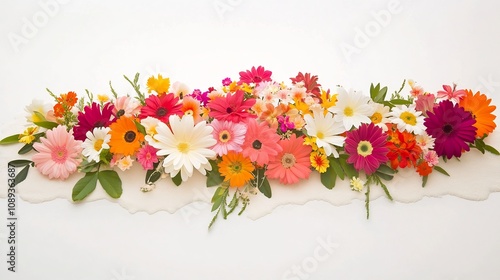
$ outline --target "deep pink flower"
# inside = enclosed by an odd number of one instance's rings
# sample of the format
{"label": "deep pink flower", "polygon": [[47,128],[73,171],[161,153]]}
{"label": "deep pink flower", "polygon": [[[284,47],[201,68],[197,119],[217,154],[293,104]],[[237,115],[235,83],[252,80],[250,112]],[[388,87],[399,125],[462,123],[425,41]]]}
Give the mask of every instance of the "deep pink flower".
{"label": "deep pink flower", "polygon": [[107,127],[116,119],[113,115],[113,111],[114,107],[111,103],[107,103],[101,108],[98,103],[93,102],[90,106],[84,106],[84,112],[78,112],[78,123],[73,127],[74,139],[84,141],[86,138],[86,133],[89,131],[93,131],[94,128],[99,127]]}
{"label": "deep pink flower", "polygon": [[285,133],[289,130],[291,130],[295,128],[295,127],[294,123],[289,120],[291,118],[288,116],[285,117],[280,115],[280,116],[277,117],[278,124],[281,132],[284,133]]}
{"label": "deep pink flower", "polygon": [[230,78],[228,77],[224,78],[222,81],[222,85],[225,86],[229,86],[231,83],[232,82]]}
{"label": "deep pink flower", "polygon": [[263,81],[271,81],[271,78],[272,72],[268,70],[265,70],[263,66],[258,66],[256,70],[255,66],[250,69],[252,70],[243,71],[239,72],[240,78],[240,83],[255,83],[255,84],[259,83]]}
{"label": "deep pink flower", "polygon": [[449,159],[453,157],[453,156],[460,157],[463,151],[470,151],[469,144],[475,141],[476,128],[474,127],[475,121],[470,112],[466,111],[457,104],[454,105],[450,100],[443,100],[434,108],[434,112],[428,112],[428,117],[423,121],[426,128],[426,132],[435,139],[435,144],[434,149],[438,156],[445,156]]}
{"label": "deep pink flower", "polygon": [[144,169],[145,170],[149,170],[153,169],[153,165],[159,161],[156,152],[157,154],[157,149],[147,144],[142,147],[139,150],[137,154],[137,161],[141,164]]}
{"label": "deep pink flower", "polygon": [[81,147],[82,142],[75,139],[72,134],[67,131],[65,126],[59,126],[46,132],[46,136],[40,138],[41,143],[34,143],[33,147],[37,152],[32,158],[33,161],[36,167],[42,174],[47,176],[51,179],[64,179],[68,178],[70,174],[74,173],[82,160],[81,156],[82,146]]}
{"label": "deep pink flower", "polygon": [[389,150],[386,145],[387,141],[387,134],[383,132],[383,129],[377,126],[372,123],[368,124],[365,123],[360,125],[358,129],[347,132],[345,143],[345,151],[349,156],[347,160],[348,163],[354,164],[354,168],[359,171],[363,170],[368,175],[372,174],[378,169],[380,165],[388,161],[387,154]]}
{"label": "deep pink flower", "polygon": [[461,98],[465,96],[466,94],[465,90],[461,89],[462,90],[456,90],[456,86],[454,83],[453,88],[451,86],[447,85],[443,85],[443,87],[444,91],[438,91],[437,96],[439,98],[445,98],[449,100],[455,101],[457,103],[459,102]]}
{"label": "deep pink flower", "polygon": [[229,121],[237,123],[242,122],[249,118],[255,118],[255,115],[249,113],[248,111],[256,102],[254,98],[244,100],[244,95],[243,91],[238,91],[234,94],[229,93],[224,97],[217,97],[208,103],[208,107],[210,110],[209,116],[222,121]]}
{"label": "deep pink flower", "polygon": [[167,123],[170,116],[175,115],[182,116],[181,105],[182,104],[178,104],[179,99],[172,93],[164,94],[160,96],[155,95],[151,95],[145,99],[145,106],[141,107],[141,112],[139,116],[140,119],[144,119],[148,117],[152,117],[160,120],[165,123]]}
{"label": "deep pink flower", "polygon": [[250,158],[254,162],[261,166],[263,166],[269,162],[272,158],[282,151],[282,147],[278,144],[280,137],[275,130],[271,129],[267,123],[263,122],[259,124],[255,119],[248,119],[247,124],[247,133],[245,137],[245,141],[243,145],[243,156]]}

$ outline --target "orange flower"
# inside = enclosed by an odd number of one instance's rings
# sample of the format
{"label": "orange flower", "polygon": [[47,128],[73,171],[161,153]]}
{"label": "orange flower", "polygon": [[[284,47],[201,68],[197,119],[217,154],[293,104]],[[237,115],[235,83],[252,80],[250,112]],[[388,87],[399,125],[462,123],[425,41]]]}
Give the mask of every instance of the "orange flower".
{"label": "orange flower", "polygon": [[254,178],[252,173],[255,168],[251,162],[249,158],[244,157],[241,153],[237,153],[233,151],[229,151],[228,153],[222,157],[222,161],[218,165],[220,174],[225,177],[224,181],[227,182],[228,180],[231,187],[239,187],[243,186],[250,180]]}
{"label": "orange flower", "polygon": [[389,151],[387,155],[391,162],[391,169],[403,168],[413,166],[417,166],[417,160],[422,153],[422,149],[418,146],[415,135],[405,131],[401,132],[397,130],[388,130],[389,139],[387,145]]}
{"label": "orange flower", "polygon": [[183,98],[182,103],[181,111],[182,111],[184,115],[189,115],[193,116],[195,124],[201,121],[202,119],[200,114],[201,114],[200,102],[192,97],[191,96],[187,96]]}
{"label": "orange flower", "polygon": [[430,167],[426,161],[422,161],[417,167],[417,171],[420,175],[421,176],[426,176],[432,173],[432,167]]}
{"label": "orange flower", "polygon": [[76,93],[71,91],[66,94],[61,94],[59,98],[57,98],[58,103],[63,104],[70,108],[74,106],[76,103],[78,99]]}
{"label": "orange flower", "polygon": [[110,147],[110,151],[115,154],[123,154],[124,156],[133,155],[137,152],[141,145],[141,142],[144,141],[144,135],[138,131],[133,119],[128,117],[122,116],[117,121],[110,125],[111,130],[110,132],[111,138],[109,143]]}
{"label": "orange flower", "polygon": [[496,116],[491,113],[497,108],[493,105],[490,105],[492,99],[488,99],[485,95],[477,91],[474,95],[471,90],[466,90],[466,94],[460,101],[459,105],[467,111],[471,113],[476,122],[473,126],[477,128],[476,133],[476,138],[481,138],[488,135],[490,133],[495,129],[496,125],[494,121]]}

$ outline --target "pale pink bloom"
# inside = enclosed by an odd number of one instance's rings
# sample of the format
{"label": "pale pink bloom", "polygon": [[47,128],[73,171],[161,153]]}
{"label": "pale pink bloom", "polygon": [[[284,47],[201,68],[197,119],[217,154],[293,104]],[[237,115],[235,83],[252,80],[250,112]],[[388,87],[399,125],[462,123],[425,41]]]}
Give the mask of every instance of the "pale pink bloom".
{"label": "pale pink bloom", "polygon": [[439,162],[439,158],[437,154],[434,150],[430,150],[424,155],[424,159],[430,167],[437,165]]}
{"label": "pale pink bloom", "polygon": [[129,155],[125,157],[123,157],[117,161],[116,162],[116,166],[122,170],[123,171],[130,169],[133,164],[134,160]]}
{"label": "pale pink bloom", "polygon": [[444,91],[438,91],[437,96],[439,98],[444,98],[452,101],[456,103],[458,103],[462,97],[466,95],[466,94],[465,90],[456,90],[456,86],[457,85],[453,84],[453,89],[451,86],[447,85],[443,85],[443,87]]}
{"label": "pale pink bloom", "polygon": [[291,89],[290,94],[291,98],[295,100],[300,100],[304,99],[307,95],[306,93],[307,89],[304,87],[299,87],[295,86],[295,87]]}
{"label": "pale pink bloom", "polygon": [[43,175],[47,175],[51,179],[64,179],[68,178],[70,174],[74,173],[82,160],[81,156],[82,146],[81,147],[82,142],[74,139],[73,135],[67,131],[65,126],[59,126],[46,132],[46,136],[40,138],[41,143],[35,143],[33,146],[38,153],[33,156],[32,159],[36,167]]}
{"label": "pale pink bloom", "polygon": [[432,94],[426,94],[418,96],[415,102],[416,107],[415,107],[417,111],[421,111],[424,116],[427,116],[427,111],[433,112],[433,106],[434,108],[436,97]]}
{"label": "pale pink bloom", "polygon": [[212,126],[213,130],[212,134],[214,139],[218,142],[210,148],[214,151],[220,156],[224,155],[228,153],[228,151],[233,151],[238,152],[242,151],[242,145],[244,142],[247,129],[246,125],[243,123],[235,123],[228,121],[221,121],[214,119],[209,125]]}
{"label": "pale pink bloom", "polygon": [[136,100],[127,96],[122,96],[118,98],[117,98],[114,104],[113,113],[117,118],[118,118],[123,115],[123,116],[130,117],[135,116],[139,114],[141,109],[141,104]]}
{"label": "pale pink bloom", "polygon": [[420,86],[415,86],[411,89],[410,93],[412,96],[417,97],[424,94],[424,91],[422,87]]}

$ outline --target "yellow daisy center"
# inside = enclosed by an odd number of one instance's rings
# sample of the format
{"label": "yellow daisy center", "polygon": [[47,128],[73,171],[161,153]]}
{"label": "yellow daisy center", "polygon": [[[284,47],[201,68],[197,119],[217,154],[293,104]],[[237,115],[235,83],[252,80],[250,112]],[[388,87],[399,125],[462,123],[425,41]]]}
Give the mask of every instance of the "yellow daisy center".
{"label": "yellow daisy center", "polygon": [[100,151],[102,147],[104,141],[102,140],[104,139],[98,139],[94,144],[94,148],[96,151]]}
{"label": "yellow daisy center", "polygon": [[230,131],[224,130],[219,133],[219,141],[223,143],[225,143],[231,140],[231,136],[229,132]]}
{"label": "yellow daisy center", "polygon": [[357,153],[362,156],[364,157],[368,156],[372,154],[373,148],[372,144],[368,141],[364,140],[359,142],[357,148]]}
{"label": "yellow daisy center", "polygon": [[348,117],[352,117],[354,112],[354,110],[350,107],[346,107],[344,110],[344,115]]}
{"label": "yellow daisy center", "polygon": [[315,136],[319,139],[323,139],[324,137],[324,136],[323,132],[319,131],[318,133],[317,131],[317,136]]}
{"label": "yellow daisy center", "polygon": [[177,149],[182,153],[187,153],[189,149],[189,144],[185,142],[182,142],[177,145]]}
{"label": "yellow daisy center", "polygon": [[377,124],[381,122],[382,120],[382,114],[378,112],[376,112],[371,116],[370,120],[371,118],[372,123]]}
{"label": "yellow daisy center", "polygon": [[193,116],[194,114],[193,110],[189,109],[191,110],[186,110],[184,113],[184,115],[188,115]]}
{"label": "yellow daisy center", "polygon": [[413,113],[406,111],[400,115],[400,119],[402,119],[405,123],[410,125],[415,126],[417,122],[417,118]]}

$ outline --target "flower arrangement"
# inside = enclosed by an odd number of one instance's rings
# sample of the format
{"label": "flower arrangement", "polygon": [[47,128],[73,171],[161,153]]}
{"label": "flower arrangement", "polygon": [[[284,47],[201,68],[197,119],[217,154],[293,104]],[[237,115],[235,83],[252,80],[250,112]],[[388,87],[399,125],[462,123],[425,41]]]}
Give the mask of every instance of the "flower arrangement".
{"label": "flower arrangement", "polygon": [[[119,198],[123,191],[118,169],[124,172],[135,164],[140,164],[145,171],[145,185],[140,189],[144,192],[152,192],[160,180],[169,178],[178,186],[198,172],[206,176],[206,187],[217,187],[212,198],[214,217],[210,225],[221,215],[225,218],[239,207],[241,214],[249,204],[251,196],[260,192],[268,198],[272,196],[271,183],[276,180],[285,185],[297,184],[302,180],[307,180],[312,172],[320,173],[321,183],[328,189],[334,188],[337,180],[349,180],[352,191],[365,192],[365,206],[369,217],[370,188],[374,185],[381,186],[388,198],[393,200],[384,182],[392,179],[399,169],[413,169],[422,177],[422,188],[426,185],[428,176],[435,171],[450,176],[438,163],[460,156],[472,148],[498,155],[498,151],[485,143],[485,139],[496,127],[491,100],[484,94],[447,85],[435,93],[427,92],[413,81],[404,81],[400,89],[389,96],[387,87],[371,84],[369,96],[339,87],[332,90],[322,88],[316,75],[299,73],[287,84],[271,80],[272,72],[261,66],[240,72],[238,80],[224,78],[219,88],[211,87],[204,91],[197,89],[191,91],[182,83],[170,83],[170,79],[159,75],[147,79],[147,94],[141,90],[138,73],[132,80],[124,76],[136,92],[136,97],[117,94],[110,83],[110,95],[94,95],[87,90],[86,95],[78,96],[74,91],[57,95],[47,89],[54,102],[49,104],[36,100],[26,107],[28,126],[23,132],[4,138],[0,144],[24,143],[18,154],[34,153],[30,160],[12,160],[9,165],[22,168],[15,178],[16,185],[25,179],[31,166],[50,179],[64,180],[77,171],[85,175],[73,186],[72,201],[82,201],[96,189],[97,181],[112,198]],[[403,88],[410,86],[409,92],[404,95]]]}

